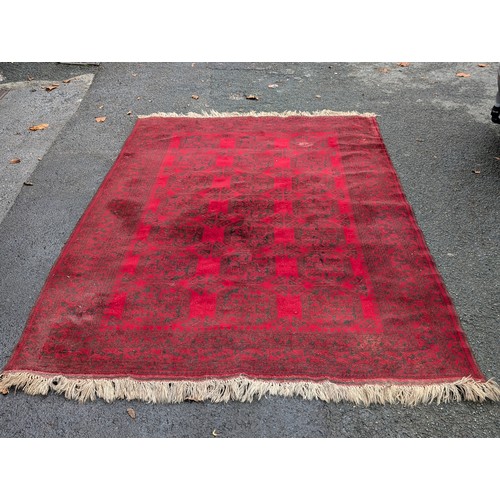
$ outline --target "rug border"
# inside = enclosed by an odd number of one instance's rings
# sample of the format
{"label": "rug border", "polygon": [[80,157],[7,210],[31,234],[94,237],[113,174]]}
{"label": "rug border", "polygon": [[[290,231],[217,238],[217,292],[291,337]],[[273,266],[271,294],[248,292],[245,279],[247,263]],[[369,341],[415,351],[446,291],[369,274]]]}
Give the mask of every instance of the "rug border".
{"label": "rug border", "polygon": [[189,112],[184,114],[175,112],[158,112],[146,115],[138,115],[137,119],[158,118],[220,118],[243,117],[277,117],[281,118],[296,117],[317,117],[354,116],[372,118],[378,116],[374,113],[367,112],[363,113],[355,111],[337,111],[325,109],[314,111],[296,111],[273,112],[268,111],[228,112],[220,112],[212,109],[207,111],[203,110],[200,112]]}
{"label": "rug border", "polygon": [[[455,326],[455,328],[459,335],[458,339],[467,356],[470,363],[474,368],[482,381],[486,381],[487,379],[475,356],[467,333],[463,327],[458,314],[456,307],[428,244],[422,229],[418,223],[413,207],[408,199],[399,175],[390,156],[384,141],[380,126],[375,117],[372,122],[377,132],[380,142],[381,149],[391,167],[392,174],[396,179],[398,184],[401,188],[399,194],[408,213],[409,218],[416,235],[420,238],[421,244],[425,250],[425,255],[428,262],[435,273],[436,282],[439,286],[442,297],[446,300],[446,306]],[[475,380],[479,380],[476,376]]]}
{"label": "rug border", "polygon": [[181,403],[185,401],[209,401],[215,403],[234,401],[248,402],[268,396],[294,397],[299,396],[306,400],[320,400],[326,402],[348,402],[366,406],[373,404],[400,404],[404,406],[414,406],[418,404],[443,403],[466,401],[480,402],[491,401],[500,401],[500,386],[493,380],[477,381],[468,376],[451,382],[428,384],[401,384],[393,383],[352,385],[348,384],[339,384],[328,381],[317,382],[307,381],[284,381],[255,379],[242,376],[224,379],[188,380],[138,380],[130,377],[105,379],[79,378],[71,378],[60,375],[43,375],[27,371],[19,372],[3,372],[0,378],[0,393],[9,394],[9,388],[19,389],[30,395],[46,395],[51,391],[82,403],[100,398],[109,403],[118,400],[138,400],[150,403]]}

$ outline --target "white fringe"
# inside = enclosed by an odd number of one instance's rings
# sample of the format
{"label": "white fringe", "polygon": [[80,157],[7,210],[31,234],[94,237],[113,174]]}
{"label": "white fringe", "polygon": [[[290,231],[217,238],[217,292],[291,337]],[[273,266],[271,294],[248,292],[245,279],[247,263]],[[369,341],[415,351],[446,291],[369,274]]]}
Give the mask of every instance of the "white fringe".
{"label": "white fringe", "polygon": [[195,112],[189,112],[185,114],[179,114],[175,112],[160,112],[147,115],[138,115],[138,119],[142,119],[155,117],[174,118],[216,118],[239,117],[278,117],[285,118],[295,116],[305,116],[309,117],[328,116],[350,116],[373,117],[378,116],[373,113],[361,113],[354,111],[343,111],[322,110],[309,112],[303,111],[268,112],[265,111],[261,112],[252,111],[246,112],[220,112],[213,110],[209,111],[203,111],[199,113]]}
{"label": "white fringe", "polygon": [[249,402],[267,395],[289,397],[298,396],[308,400],[318,399],[327,402],[351,402],[358,405],[383,404],[401,404],[407,406],[414,406],[418,404],[443,403],[458,401],[483,402],[487,400],[500,401],[500,386],[493,380],[479,382],[468,376],[454,382],[427,384],[369,384],[357,385],[339,384],[327,381],[320,382],[304,381],[299,382],[252,379],[242,376],[230,379],[219,379],[188,381],[146,381],[129,378],[105,379],[79,379],[60,376],[42,375],[30,372],[4,372],[0,377],[0,392],[6,394],[10,388],[19,389],[31,395],[46,395],[51,391],[64,395],[66,398],[86,402],[101,398],[108,402],[121,399],[144,401],[150,403],[180,403],[187,400],[196,401],[227,402],[231,400]]}

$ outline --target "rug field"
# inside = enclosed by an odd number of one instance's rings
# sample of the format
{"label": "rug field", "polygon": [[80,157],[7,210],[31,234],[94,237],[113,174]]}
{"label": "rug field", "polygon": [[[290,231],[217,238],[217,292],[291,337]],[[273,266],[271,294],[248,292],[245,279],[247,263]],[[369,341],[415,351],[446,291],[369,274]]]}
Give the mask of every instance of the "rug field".
{"label": "rug field", "polygon": [[34,395],[55,391],[78,401],[132,399],[155,402],[254,400],[267,395],[292,396],[336,402],[417,404],[435,402],[500,400],[500,387],[492,380],[486,380],[476,363],[452,303],[403,192],[373,115],[324,111],[316,113],[211,114],[182,116],[171,113],[139,118],[116,161],[55,262],[18,343],[0,378],[0,390],[19,389]]}

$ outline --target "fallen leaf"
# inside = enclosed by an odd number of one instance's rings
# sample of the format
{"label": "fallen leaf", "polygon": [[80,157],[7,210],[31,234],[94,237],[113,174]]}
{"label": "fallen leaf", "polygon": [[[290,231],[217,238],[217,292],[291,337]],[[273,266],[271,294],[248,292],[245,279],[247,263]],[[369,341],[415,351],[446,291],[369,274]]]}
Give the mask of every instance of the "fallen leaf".
{"label": "fallen leaf", "polygon": [[459,72],[457,73],[456,74],[457,77],[467,78],[471,76],[470,74],[461,72]]}
{"label": "fallen leaf", "polygon": [[417,138],[416,141],[419,142],[424,142],[424,139]]}
{"label": "fallen leaf", "polygon": [[28,74],[27,79],[29,81],[31,81],[35,78],[33,76],[29,75]]}
{"label": "fallen leaf", "polygon": [[138,95],[137,100],[140,100],[141,98],[141,96],[139,96]]}
{"label": "fallen leaf", "polygon": [[49,92],[59,87],[59,84],[52,84],[46,87],[45,86],[45,90]]}
{"label": "fallen leaf", "polygon": [[45,123],[44,123],[42,124],[41,124],[30,127],[29,128],[30,131],[35,131],[47,129],[49,125]]}
{"label": "fallen leaf", "polygon": [[40,157],[38,157],[38,161],[41,161],[43,159]]}
{"label": "fallen leaf", "polygon": [[248,100],[258,100],[259,98],[257,96],[253,95],[245,95],[245,98]]}
{"label": "fallen leaf", "polygon": [[21,162],[22,161],[18,158],[14,158],[10,160],[10,163],[13,164],[17,164]]}
{"label": "fallen leaf", "polygon": [[132,76],[135,77],[137,76],[137,73],[132,73]]}
{"label": "fallen leaf", "polygon": [[406,67],[410,66],[410,63],[408,62],[400,62],[399,61],[398,66],[402,67]]}
{"label": "fallen leaf", "polygon": [[483,68],[488,67],[490,66],[487,64],[481,63],[476,66]]}
{"label": "fallen leaf", "polygon": [[100,117],[96,117],[95,120],[97,123],[101,123],[105,121],[106,119],[105,115]]}
{"label": "fallen leaf", "polygon": [[99,107],[98,105],[98,109],[103,109],[104,105],[100,105]]}
{"label": "fallen leaf", "polygon": [[9,394],[9,390],[5,388],[2,388],[0,392],[4,395],[5,395]]}
{"label": "fallen leaf", "polygon": [[136,413],[134,409],[132,408],[128,408],[127,411],[128,415],[133,419],[137,418],[136,417]]}
{"label": "fallen leaf", "polygon": [[212,434],[214,437],[218,437],[219,435],[216,430],[215,428],[212,432]]}
{"label": "fallen leaf", "polygon": [[132,114],[132,111],[129,111],[125,114],[130,115]]}
{"label": "fallen leaf", "polygon": [[63,80],[63,83],[67,84],[71,82],[71,79],[65,79],[67,80]]}
{"label": "fallen leaf", "polygon": [[315,97],[319,99],[320,98],[322,97],[319,95],[315,95]]}
{"label": "fallen leaf", "polygon": [[378,71],[381,73],[386,73],[390,72],[390,68],[384,67],[379,67],[381,68],[377,68],[377,72]]}
{"label": "fallen leaf", "polygon": [[23,184],[26,186],[33,186],[33,183],[28,181],[25,181]]}
{"label": "fallen leaf", "polygon": [[481,173],[479,169],[477,169],[477,168],[471,171],[475,174],[479,174]]}
{"label": "fallen leaf", "polygon": [[270,84],[269,83],[268,88],[276,88],[280,86],[277,84]]}
{"label": "fallen leaf", "polygon": [[191,98],[195,100],[198,100],[199,98],[199,96],[197,95],[192,95]]}
{"label": "fallen leaf", "polygon": [[495,157],[496,160],[500,161],[500,157]]}

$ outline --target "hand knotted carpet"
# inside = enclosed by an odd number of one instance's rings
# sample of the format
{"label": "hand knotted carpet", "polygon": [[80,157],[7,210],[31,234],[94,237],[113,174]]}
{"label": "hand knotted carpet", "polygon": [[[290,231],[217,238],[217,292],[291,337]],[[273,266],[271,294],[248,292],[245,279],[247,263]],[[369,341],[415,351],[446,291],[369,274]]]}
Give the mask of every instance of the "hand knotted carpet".
{"label": "hand knotted carpet", "polygon": [[399,182],[373,115],[322,111],[315,113],[213,113],[207,116],[163,114],[139,118],[119,156],[59,256],[32,311],[23,334],[1,376],[0,389],[19,388],[30,394],[46,394],[52,390],[83,402],[100,397],[108,401],[122,398],[158,402],[251,400],[266,395],[293,396],[337,402],[414,404],[431,402],[499,400],[500,386],[483,376],[474,359],[456,313]]}

